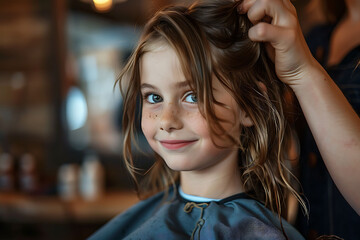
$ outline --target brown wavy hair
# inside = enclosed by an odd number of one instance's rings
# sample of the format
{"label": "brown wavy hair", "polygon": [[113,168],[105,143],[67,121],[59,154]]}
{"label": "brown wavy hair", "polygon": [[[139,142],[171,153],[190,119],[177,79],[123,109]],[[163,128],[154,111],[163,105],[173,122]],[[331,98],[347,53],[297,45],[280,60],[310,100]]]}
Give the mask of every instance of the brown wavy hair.
{"label": "brown wavy hair", "polygon": [[[123,120],[123,134],[124,138],[123,153],[123,158],[128,169],[135,181],[139,192],[153,193],[168,189],[168,187],[175,184],[179,177],[178,173],[169,169],[159,155],[155,154],[156,160],[154,164],[147,172],[145,181],[146,185],[137,184],[137,170],[133,163],[132,144],[135,138],[136,112],[136,103],[140,95],[140,62],[142,56],[153,49],[158,44],[167,44],[175,50],[179,58],[183,72],[191,87],[197,94],[199,110],[206,120],[213,136],[227,137],[239,148],[239,167],[241,174],[241,179],[247,192],[266,206],[280,215],[288,193],[292,193],[306,210],[305,205],[298,194],[290,184],[290,174],[285,165],[290,138],[290,128],[286,119],[284,94],[287,88],[276,76],[274,65],[267,55],[263,44],[251,41],[248,37],[248,30],[252,25],[246,15],[241,15],[236,11],[240,1],[224,0],[197,2],[189,7],[179,6],[168,7],[156,13],[147,23],[137,46],[122,72],[118,81],[123,98],[124,109]],[[235,138],[223,129],[221,122],[227,121],[214,114],[214,105],[225,107],[213,97],[212,80],[215,76],[232,96],[240,107],[252,120],[254,126],[248,127],[242,127],[241,135]]]}

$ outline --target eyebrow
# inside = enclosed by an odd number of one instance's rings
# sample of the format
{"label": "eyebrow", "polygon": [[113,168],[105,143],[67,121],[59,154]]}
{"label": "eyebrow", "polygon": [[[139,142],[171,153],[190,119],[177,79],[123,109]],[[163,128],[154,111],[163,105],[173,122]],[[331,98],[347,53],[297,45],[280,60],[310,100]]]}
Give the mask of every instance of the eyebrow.
{"label": "eyebrow", "polygon": [[[181,81],[183,82],[179,82],[175,84],[175,87],[178,88],[184,88],[189,86],[189,82],[187,81]],[[143,89],[148,88],[153,89],[157,89],[156,87],[152,85],[147,83],[143,83],[140,88]]]}

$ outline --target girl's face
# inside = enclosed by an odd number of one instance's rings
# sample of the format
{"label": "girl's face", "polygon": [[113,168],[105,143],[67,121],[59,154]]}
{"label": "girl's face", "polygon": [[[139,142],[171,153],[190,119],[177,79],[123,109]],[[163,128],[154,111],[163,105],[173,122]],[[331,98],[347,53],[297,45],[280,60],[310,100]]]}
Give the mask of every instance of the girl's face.
{"label": "girl's face", "polygon": [[[206,121],[199,111],[197,103],[196,95],[189,86],[181,69],[179,60],[174,50],[170,47],[166,45],[157,48],[145,54],[142,58],[140,66],[141,76],[141,93],[143,98],[142,119],[141,123],[144,134],[152,149],[160,155],[165,161],[169,168],[178,171],[199,171],[215,167],[220,163],[226,161],[237,161],[237,150],[231,142],[225,138],[214,138],[215,143],[221,146],[227,146],[224,148],[219,148],[215,146],[211,138],[209,129]],[[213,85],[214,98],[229,107],[227,108],[215,106],[215,114],[221,118],[228,120],[228,123],[222,123],[223,127],[234,136],[239,136],[240,132],[240,124],[239,119],[245,119],[233,98],[225,89],[218,80],[214,80]]]}

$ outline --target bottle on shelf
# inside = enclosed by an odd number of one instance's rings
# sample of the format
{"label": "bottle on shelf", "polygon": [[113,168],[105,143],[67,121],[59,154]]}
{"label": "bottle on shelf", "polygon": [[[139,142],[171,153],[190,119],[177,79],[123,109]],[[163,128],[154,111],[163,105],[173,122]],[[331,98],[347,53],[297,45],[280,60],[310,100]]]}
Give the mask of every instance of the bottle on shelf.
{"label": "bottle on shelf", "polygon": [[21,156],[19,163],[19,186],[21,191],[27,193],[32,193],[36,192],[38,183],[37,171],[36,167],[36,161],[33,155],[29,153],[26,153]]}
{"label": "bottle on shelf", "polygon": [[11,191],[15,190],[15,172],[14,168],[15,162],[14,164],[14,159],[11,154],[5,153],[1,153],[0,156],[0,191],[8,192]]}
{"label": "bottle on shelf", "polygon": [[104,178],[105,176],[103,167],[100,161],[96,155],[91,154],[86,156],[82,164],[80,172],[80,192],[82,197],[87,200],[94,200],[98,198],[103,194],[104,190]]}
{"label": "bottle on shelf", "polygon": [[72,200],[77,198],[78,196],[78,184],[79,168],[77,164],[73,163],[67,163],[69,164],[65,164],[61,165],[58,171],[58,191],[60,198],[67,201],[68,200]]}

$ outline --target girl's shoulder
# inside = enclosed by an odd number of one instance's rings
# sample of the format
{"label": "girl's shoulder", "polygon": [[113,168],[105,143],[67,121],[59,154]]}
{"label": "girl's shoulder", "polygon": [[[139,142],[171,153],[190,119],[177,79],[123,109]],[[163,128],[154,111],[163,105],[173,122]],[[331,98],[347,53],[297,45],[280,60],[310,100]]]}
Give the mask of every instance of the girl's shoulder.
{"label": "girl's shoulder", "polygon": [[218,232],[215,232],[214,235],[220,235],[229,237],[228,239],[232,239],[241,236],[245,239],[285,239],[283,233],[282,226],[289,240],[290,239],[304,239],[302,235],[289,223],[284,219],[279,219],[278,215],[267,208],[260,202],[250,197],[244,193],[241,193],[217,202],[211,202],[204,212],[204,217],[206,217],[208,222],[213,222],[209,225],[219,226],[213,230]]}
{"label": "girl's shoulder", "polygon": [[[236,239],[240,236],[245,239],[285,239],[281,229],[281,224],[277,215],[272,212],[259,202],[247,196],[244,192],[219,201],[201,202],[193,202],[183,198],[171,190],[167,198],[164,193],[160,193],[140,202],[125,212],[116,217],[107,224],[92,236],[90,238],[91,240],[100,239],[188,239],[192,236],[198,236],[193,239]],[[283,220],[282,222],[285,231],[289,239],[304,239],[290,224]]]}
{"label": "girl's shoulder", "polygon": [[130,233],[135,229],[143,222],[151,216],[161,204],[164,200],[164,191],[153,196],[139,202],[122,213],[118,215],[112,219],[92,235],[88,238],[89,240],[106,239],[117,239],[122,238]]}

